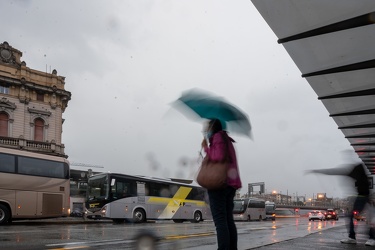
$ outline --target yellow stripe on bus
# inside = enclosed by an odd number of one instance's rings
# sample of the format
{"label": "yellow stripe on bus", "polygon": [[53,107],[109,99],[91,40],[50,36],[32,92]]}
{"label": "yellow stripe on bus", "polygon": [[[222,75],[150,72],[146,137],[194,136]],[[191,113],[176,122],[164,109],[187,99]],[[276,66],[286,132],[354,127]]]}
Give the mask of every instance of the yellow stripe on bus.
{"label": "yellow stripe on bus", "polygon": [[[161,219],[169,219],[173,217],[174,215],[179,209],[183,204],[183,202],[186,202],[186,198],[192,189],[193,188],[187,187],[180,187],[177,191],[173,198],[169,198],[168,204],[158,218]],[[161,198],[153,197],[149,199],[149,202],[165,202],[166,200],[165,198]]]}

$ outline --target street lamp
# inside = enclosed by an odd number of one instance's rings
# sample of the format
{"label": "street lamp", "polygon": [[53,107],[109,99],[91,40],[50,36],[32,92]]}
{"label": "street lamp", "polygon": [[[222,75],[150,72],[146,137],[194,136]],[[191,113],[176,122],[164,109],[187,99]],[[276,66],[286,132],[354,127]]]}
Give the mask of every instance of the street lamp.
{"label": "street lamp", "polygon": [[278,192],[280,193],[280,198],[282,204],[283,202],[283,200],[282,191]]}
{"label": "street lamp", "polygon": [[295,201],[295,193],[293,193],[293,204]]}

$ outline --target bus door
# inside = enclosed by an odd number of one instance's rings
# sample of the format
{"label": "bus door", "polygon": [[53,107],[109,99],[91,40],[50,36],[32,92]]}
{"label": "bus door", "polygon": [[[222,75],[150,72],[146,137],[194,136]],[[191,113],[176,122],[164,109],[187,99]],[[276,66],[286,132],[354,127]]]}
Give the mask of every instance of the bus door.
{"label": "bus door", "polygon": [[143,204],[145,203],[145,183],[143,182],[137,182],[137,195],[138,203]]}

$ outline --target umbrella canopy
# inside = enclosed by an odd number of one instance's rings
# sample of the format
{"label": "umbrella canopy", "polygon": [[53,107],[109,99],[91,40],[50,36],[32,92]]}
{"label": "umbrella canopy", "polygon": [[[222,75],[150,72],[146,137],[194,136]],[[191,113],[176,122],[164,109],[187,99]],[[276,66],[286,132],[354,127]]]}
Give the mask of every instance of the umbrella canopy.
{"label": "umbrella canopy", "polygon": [[223,98],[201,90],[195,89],[184,91],[180,98],[179,97],[173,105],[181,110],[187,115],[193,118],[214,119],[219,119],[222,124],[224,129],[251,137],[250,130],[251,132],[251,126],[247,114],[242,111],[238,108],[228,102]]}

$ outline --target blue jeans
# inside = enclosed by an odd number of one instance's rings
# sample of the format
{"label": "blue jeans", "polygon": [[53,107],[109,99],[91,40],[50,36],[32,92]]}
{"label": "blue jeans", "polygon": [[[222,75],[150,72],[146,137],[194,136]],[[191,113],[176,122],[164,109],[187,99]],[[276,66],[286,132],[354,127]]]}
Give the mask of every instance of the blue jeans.
{"label": "blue jeans", "polygon": [[[351,213],[349,225],[349,237],[353,239],[356,239],[354,227],[354,215],[353,211],[362,212],[365,207],[365,206],[369,200],[369,197],[367,196],[357,196],[355,200],[353,205],[353,209]],[[371,239],[375,239],[373,234],[373,230],[370,229],[369,235]]]}
{"label": "blue jeans", "polygon": [[236,226],[233,219],[233,209],[234,205],[233,201],[236,191],[233,187],[229,186],[224,189],[212,191],[208,191],[209,198],[211,211],[216,229],[217,236],[218,250],[237,250],[237,231]]}

